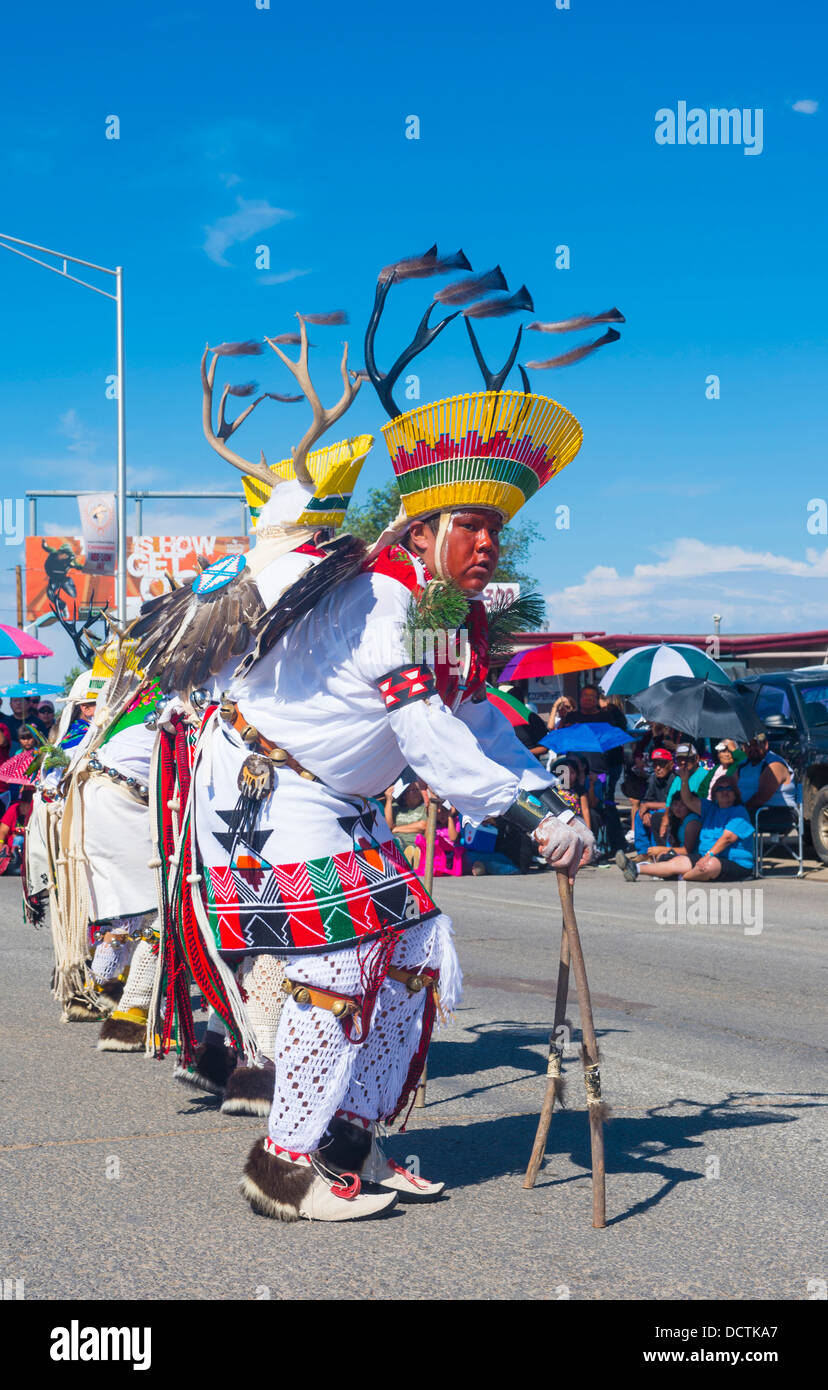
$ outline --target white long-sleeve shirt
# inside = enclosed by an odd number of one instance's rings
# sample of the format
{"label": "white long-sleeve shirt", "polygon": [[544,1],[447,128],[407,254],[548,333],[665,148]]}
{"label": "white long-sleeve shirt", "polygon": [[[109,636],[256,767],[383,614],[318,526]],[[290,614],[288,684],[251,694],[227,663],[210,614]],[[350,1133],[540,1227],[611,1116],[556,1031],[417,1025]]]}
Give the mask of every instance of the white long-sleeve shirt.
{"label": "white long-sleeve shirt", "polygon": [[406,763],[441,797],[450,801],[474,824],[508,809],[521,788],[530,790],[548,786],[551,778],[515,736],[507,720],[486,701],[465,700],[453,713],[436,694],[388,709],[377,684],[389,671],[412,665],[404,637],[411,593],[402,583],[383,574],[365,572],[335,588],[242,679],[231,684],[229,695],[237,702],[244,717],[268,739],[286,750],[326,785],[345,794],[373,795],[392,785]]}

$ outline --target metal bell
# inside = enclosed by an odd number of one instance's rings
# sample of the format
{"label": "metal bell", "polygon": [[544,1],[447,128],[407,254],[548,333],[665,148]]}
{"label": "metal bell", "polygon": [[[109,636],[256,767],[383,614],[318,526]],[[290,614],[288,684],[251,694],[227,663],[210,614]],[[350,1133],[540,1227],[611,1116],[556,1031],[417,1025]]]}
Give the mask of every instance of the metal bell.
{"label": "metal bell", "polygon": [[130,789],[134,789],[138,785],[137,780],[133,777],[127,777],[126,780],[126,784]]}
{"label": "metal bell", "polygon": [[311,999],[309,991],[303,987],[299,987],[293,990],[293,997],[296,1003],[300,1005],[310,1004]]}
{"label": "metal bell", "polygon": [[286,763],[288,755],[287,751],[281,748],[274,748],[270,751],[269,756],[270,760],[275,764],[280,765]]}
{"label": "metal bell", "polygon": [[192,691],[190,697],[190,701],[197,713],[203,713],[210,702],[210,693],[208,689],[201,687]]}
{"label": "metal bell", "polygon": [[335,1017],[342,1017],[347,1012],[348,1006],[347,1002],[344,1000],[336,1000],[331,1007],[331,1011]]}
{"label": "metal bell", "polygon": [[108,767],[106,770],[110,778],[114,781],[120,780],[120,774],[117,769],[113,767]]}
{"label": "metal bell", "polygon": [[414,976],[407,981],[407,988],[412,993],[419,993],[425,986],[425,979],[421,976]]}
{"label": "metal bell", "polygon": [[154,710],[145,716],[144,721],[144,725],[148,730],[153,731],[157,730],[158,724],[158,710]]}

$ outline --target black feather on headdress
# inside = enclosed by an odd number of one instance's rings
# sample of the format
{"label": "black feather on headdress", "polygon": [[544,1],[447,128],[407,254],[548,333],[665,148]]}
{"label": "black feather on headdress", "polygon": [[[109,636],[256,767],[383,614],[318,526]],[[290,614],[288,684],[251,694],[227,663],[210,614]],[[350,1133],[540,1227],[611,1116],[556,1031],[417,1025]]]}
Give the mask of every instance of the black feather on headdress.
{"label": "black feather on headdress", "polygon": [[547,333],[565,333],[575,331],[605,323],[626,323],[625,317],[617,308],[613,308],[597,315],[581,314],[562,321],[548,322],[536,321],[527,325],[527,331],[537,331]]}
{"label": "black feather on headdress", "polygon": [[464,304],[481,296],[497,292],[508,291],[508,285],[500,266],[496,266],[493,270],[455,282],[436,292],[433,298],[438,302],[451,305]]}
{"label": "black feather on headdress", "polygon": [[305,323],[317,326],[333,326],[344,325],[349,322],[348,316],[345,311],[331,311],[333,312],[310,314],[302,314],[301,317]]}
{"label": "black feather on headdress", "polygon": [[475,318],[501,317],[516,312],[534,310],[534,302],[525,284],[511,296],[505,295],[471,304],[461,312],[466,319]]}
{"label": "black feather on headdress", "polygon": [[436,243],[422,255],[405,258],[383,268],[378,277],[380,284],[392,279],[398,281],[416,278],[423,278],[446,273],[450,270],[471,270],[471,265],[462,250],[447,256],[439,257]]}
{"label": "black feather on headdress", "polygon": [[363,541],[348,533],[324,544],[325,558],[311,567],[292,585],[287,589],[256,625],[254,631],[255,647],[244,659],[235,674],[243,677],[256,661],[269,651],[291,626],[305,616],[337,585],[359,573],[367,553],[367,547]]}
{"label": "black feather on headdress", "polygon": [[209,351],[221,356],[254,355],[260,355],[263,351],[263,344],[252,340],[241,342],[226,342],[214,347],[209,347]]}
{"label": "black feather on headdress", "polygon": [[591,343],[574,349],[548,360],[527,362],[526,366],[531,369],[544,369],[561,367],[574,364],[590,355],[601,347],[619,340],[621,335],[615,330],[610,327],[606,333]]}

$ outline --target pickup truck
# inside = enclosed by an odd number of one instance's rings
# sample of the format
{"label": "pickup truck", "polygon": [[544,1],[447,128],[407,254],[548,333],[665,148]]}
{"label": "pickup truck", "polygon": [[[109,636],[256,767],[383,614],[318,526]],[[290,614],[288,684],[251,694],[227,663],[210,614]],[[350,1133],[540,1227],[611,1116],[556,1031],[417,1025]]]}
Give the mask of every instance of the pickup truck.
{"label": "pickup truck", "polygon": [[816,666],[781,672],[768,672],[740,678],[736,687],[753,698],[757,714],[765,723],[770,747],[790,763],[802,787],[804,818],[815,852],[821,861],[828,864],[828,666]]}

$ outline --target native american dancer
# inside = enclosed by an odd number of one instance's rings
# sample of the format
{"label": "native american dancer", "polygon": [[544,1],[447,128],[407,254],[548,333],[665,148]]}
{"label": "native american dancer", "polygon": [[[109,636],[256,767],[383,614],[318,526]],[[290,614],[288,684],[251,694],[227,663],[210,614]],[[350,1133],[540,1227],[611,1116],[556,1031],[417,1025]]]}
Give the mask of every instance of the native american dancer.
{"label": "native american dancer", "polygon": [[92,670],[82,677],[80,710],[93,718],[82,731],[73,720],[58,756],[62,765],[46,771],[46,763],[57,759],[47,749],[40,791],[45,813],[44,837],[56,964],[54,987],[68,1021],[104,1021],[98,1045],[102,1050],[142,1050],[145,1042],[147,1009],[156,967],[157,941],[153,952],[151,925],[157,914],[155,876],[151,866],[148,803],[149,762],[156,733],[144,724],[158,697],[158,691],[145,691],[130,644],[118,640],[98,649]]}
{"label": "native american dancer", "polygon": [[[182,814],[185,810],[201,714],[219,700],[240,660],[252,646],[255,626],[289,587],[322,561],[327,575],[344,564],[336,547],[328,545],[334,529],[341,525],[361,467],[373,442],[370,434],[312,450],[311,445],[344,414],[360,388],[347,371],[347,349],[342,364],[344,391],[338,406],[323,410],[309,376],[307,331],[303,320],[300,333],[266,340],[292,372],[313,408],[313,423],[289,459],[273,466],[251,464],[229,447],[227,440],[268,393],[259,396],[231,423],[224,414],[228,395],[252,394],[256,387],[224,387],[214,430],[213,392],[218,358],[262,352],[258,343],[228,344],[206,349],[202,358],[203,424],[206,439],[221,457],[243,471],[255,542],[248,553],[225,557],[208,568],[193,584],[146,605],[131,632],[139,644],[145,666],[165,689],[181,693],[161,714],[153,797],[157,851],[161,859],[160,892],[170,918],[169,871],[178,869]],[[283,1000],[283,969],[271,954],[257,952],[234,958],[237,977],[209,984],[212,967],[199,961],[204,952],[199,936],[180,921],[165,935],[163,989],[167,1006],[157,1020],[163,1053],[169,1043],[174,1020],[178,1021],[183,1057],[174,1074],[178,1080],[222,1096],[222,1112],[267,1115],[272,1102],[275,1037]],[[187,973],[192,973],[209,1003],[205,1040],[195,1048]],[[303,345],[298,364],[287,358],[278,343],[294,339]],[[353,564],[354,542],[346,550],[345,563]],[[303,396],[274,396],[278,400],[302,400]],[[341,321],[341,315],[327,315],[327,322]],[[237,1051],[245,1063],[236,1067]]]}
{"label": "native american dancer", "polygon": [[98,1049],[102,1051],[143,1051],[147,1043],[147,1019],[159,962],[159,940],[156,865],[150,827],[149,788],[158,707],[162,702],[161,692],[139,671],[133,643],[128,640],[119,643],[116,670],[107,685],[95,719],[96,729],[74,771],[73,783],[81,802],[83,859],[87,876],[89,938],[95,948],[90,968],[103,1008],[110,1008],[100,1030]]}
{"label": "native american dancer", "polygon": [[[391,391],[404,366],[456,315],[430,328],[426,312],[414,341],[385,376],[375,368],[372,340],[387,293],[396,280],[468,265],[465,258],[439,262],[435,251],[381,275],[366,345],[366,367],[393,422],[384,428],[403,499],[401,516],[372,554],[326,585],[323,562],[303,576],[255,626],[256,644],[235,675],[218,709],[207,712],[196,751],[173,896],[187,931],[197,929],[226,986],[228,961],[251,952],[272,954],[286,969],[286,998],[276,1037],[274,1095],[267,1135],[250,1153],[241,1187],[256,1211],[283,1219],[345,1220],[378,1214],[398,1200],[434,1200],[445,1186],[414,1177],[382,1154],[375,1128],[401,1114],[421,1072],[439,1001],[451,1008],[459,996],[460,976],[449,924],[397,849],[372,795],[394,782],[405,763],[477,825],[488,815],[508,814],[530,834],[549,863],[573,875],[592,854],[592,837],[484,696],[487,654],[486,614],[478,597],[495,570],[502,522],[575,456],[583,436],[578,422],[555,402],[529,393],[500,390],[518,349],[497,377],[488,371],[469,327],[488,390],[399,415]],[[431,625],[453,639],[430,664],[412,654],[410,635]],[[492,288],[491,276],[449,287],[456,303]]]}
{"label": "native american dancer", "polygon": [[62,713],[54,746],[43,741],[29,769],[34,784],[33,807],[27,830],[22,878],[25,916],[36,927],[43,922],[48,902],[55,962],[52,983],[52,994],[62,1006],[62,1022],[100,1021],[101,1016],[86,965],[88,953],[85,930],[77,938],[72,935],[65,909],[70,895],[66,856],[61,848],[61,832],[65,801],[64,778],[72,760],[90,736],[100,682],[87,670],[76,678]]}

